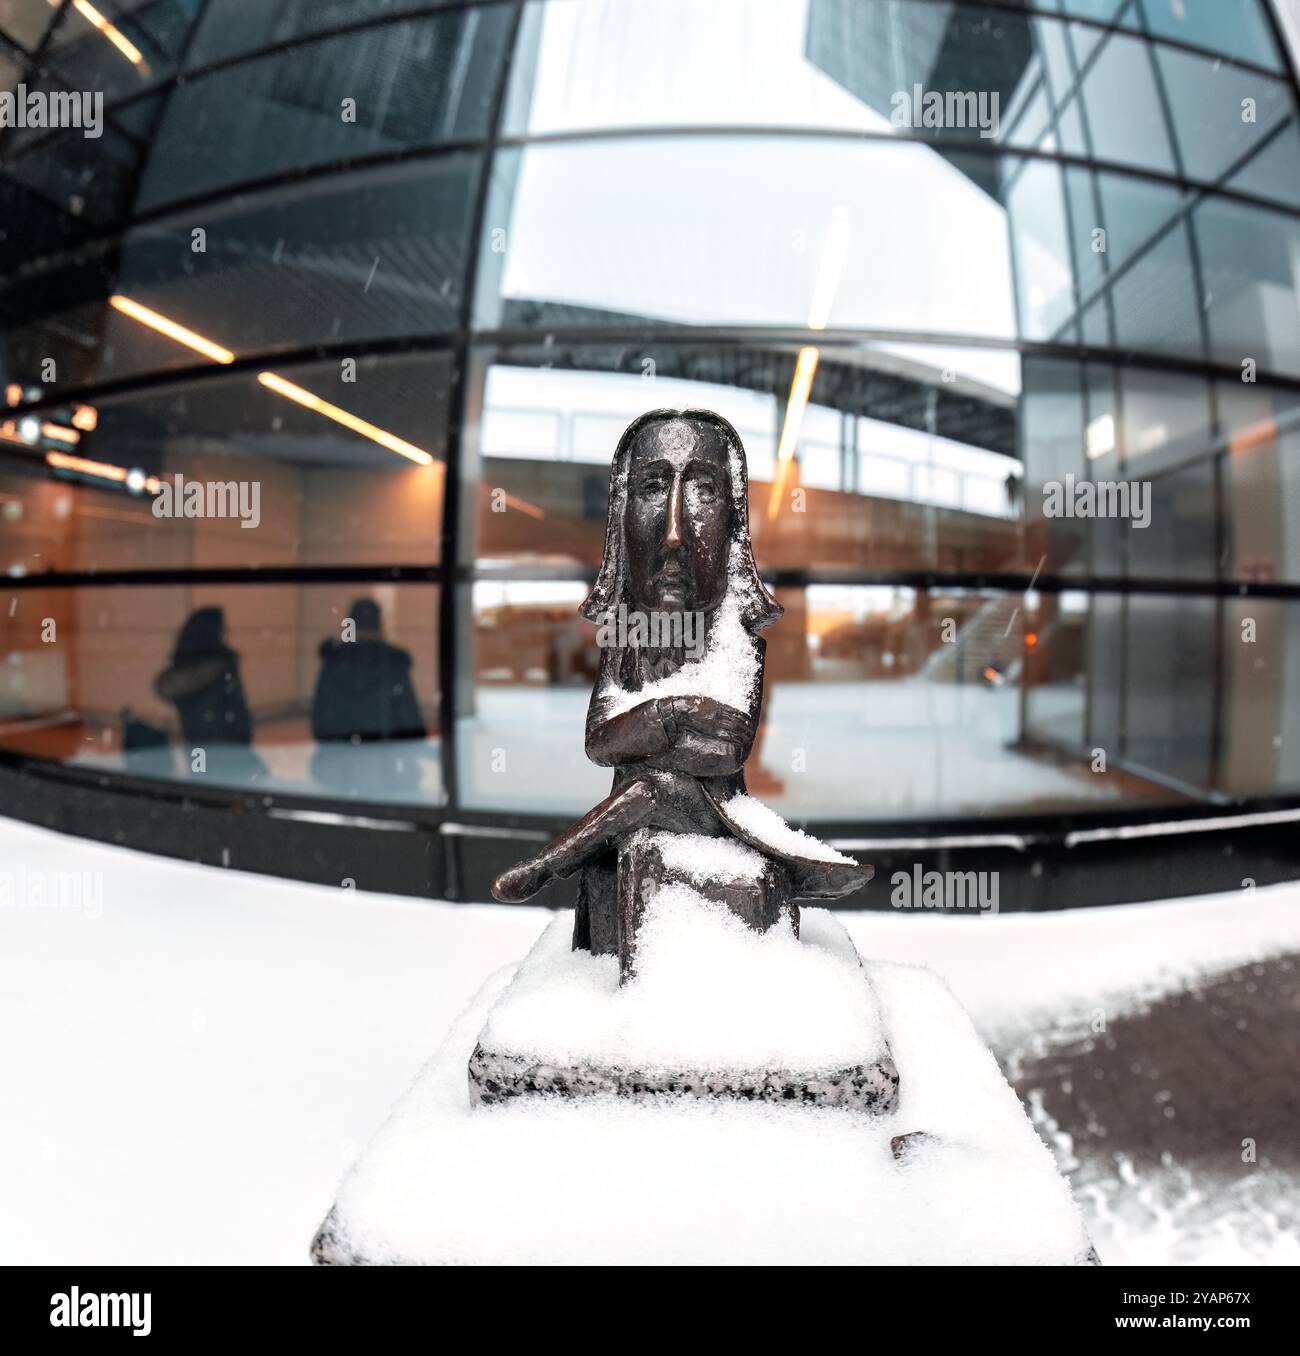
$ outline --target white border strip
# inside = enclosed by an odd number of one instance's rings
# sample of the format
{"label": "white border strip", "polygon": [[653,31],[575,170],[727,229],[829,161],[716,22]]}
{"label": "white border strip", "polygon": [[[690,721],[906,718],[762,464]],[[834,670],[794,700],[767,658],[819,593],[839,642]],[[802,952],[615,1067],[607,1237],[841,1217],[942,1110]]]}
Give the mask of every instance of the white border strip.
{"label": "white border strip", "polygon": [[421,827],[411,821],[345,815],[332,812],[280,807],[272,807],[267,812],[269,817],[281,819],[344,827],[355,827],[391,831],[413,832]]}
{"label": "white border strip", "polygon": [[895,849],[926,849],[972,847],[1005,847],[1020,851],[1026,850],[1027,842],[1023,836],[1008,834],[945,836],[915,838],[827,839],[828,844],[838,850],[865,851]]}
{"label": "white border strip", "polygon": [[1141,839],[1161,836],[1215,831],[1300,821],[1300,808],[1232,816],[1221,816],[1147,824],[1126,825],[1110,828],[1075,831],[1065,837],[1065,846],[1069,848],[1081,843],[1117,840]]}

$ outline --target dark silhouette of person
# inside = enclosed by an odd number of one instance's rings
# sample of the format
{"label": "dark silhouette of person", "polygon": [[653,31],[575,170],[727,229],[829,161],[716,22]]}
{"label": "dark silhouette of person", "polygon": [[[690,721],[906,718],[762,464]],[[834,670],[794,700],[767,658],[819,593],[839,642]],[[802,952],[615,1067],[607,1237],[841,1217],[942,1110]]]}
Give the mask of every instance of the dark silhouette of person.
{"label": "dark silhouette of person", "polygon": [[241,679],[238,654],[226,644],[224,611],[218,606],[196,609],[182,625],[168,666],[153,682],[157,694],[177,708],[184,743],[192,755],[195,750],[213,751],[203,771],[219,774],[222,780],[253,781],[265,773],[265,766],[252,750],[252,722]]}
{"label": "dark silhouette of person", "polygon": [[392,757],[368,756],[363,760],[345,754],[337,746],[344,743],[355,745],[402,740],[422,740],[428,735],[411,678],[412,655],[383,639],[381,606],[372,599],[360,598],[353,601],[349,614],[355,628],[354,639],[325,638],[319,649],[321,664],[312,705],[311,734],[321,745],[312,759],[313,776],[327,785],[355,796],[365,789],[360,783],[377,776],[376,793],[417,787],[421,776],[417,751],[395,750]]}
{"label": "dark silhouette of person", "polygon": [[313,737],[321,742],[349,740],[354,742],[410,738],[423,739],[427,733],[411,680],[412,655],[382,638],[382,610],[377,602],[364,598],[353,601],[350,614],[355,626],[355,640],[325,639],[320,646],[321,667],[314,695],[311,720]]}

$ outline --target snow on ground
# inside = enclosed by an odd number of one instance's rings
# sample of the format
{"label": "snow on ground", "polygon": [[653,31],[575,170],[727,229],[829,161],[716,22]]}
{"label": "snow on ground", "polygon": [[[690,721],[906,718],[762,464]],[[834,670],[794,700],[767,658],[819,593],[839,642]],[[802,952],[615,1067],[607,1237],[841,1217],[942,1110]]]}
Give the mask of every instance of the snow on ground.
{"label": "snow on ground", "polygon": [[926,964],[946,977],[987,1041],[1002,1055],[1030,1045],[1045,1031],[1075,1034],[1092,1026],[1098,1010],[1109,1018],[1247,962],[1300,951],[1300,883],[1248,891],[1105,908],[955,917],[919,911],[841,913],[862,955]]}
{"label": "snow on ground", "polygon": [[[551,915],[521,906],[454,905],[356,893],[177,863],[0,819],[0,1090],[0,1214],[5,1221],[0,1263],[302,1263],[313,1231],[330,1206],[341,1177],[486,977],[527,953]],[[1045,1031],[1079,1029],[1100,1004],[1111,1020],[1149,1000],[1252,959],[1300,951],[1300,885],[1208,898],[1040,916],[1010,915],[980,919],[839,913],[865,955],[928,964],[947,979],[1003,1062]],[[89,872],[103,894],[90,890],[81,908],[27,905],[33,885],[52,872]]]}

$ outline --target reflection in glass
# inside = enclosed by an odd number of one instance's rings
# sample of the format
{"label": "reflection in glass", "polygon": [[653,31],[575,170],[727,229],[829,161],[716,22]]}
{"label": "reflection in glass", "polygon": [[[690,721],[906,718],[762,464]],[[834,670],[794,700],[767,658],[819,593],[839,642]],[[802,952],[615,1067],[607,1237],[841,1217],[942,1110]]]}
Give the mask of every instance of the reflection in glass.
{"label": "reflection in glass", "polygon": [[[441,802],[440,741],[423,733],[437,728],[437,589],[430,585],[374,585],[362,595],[341,585],[249,585],[64,588],[11,593],[0,613],[0,633],[9,661],[0,668],[0,748],[83,767],[182,780],[189,786],[338,796],[364,801]],[[334,654],[333,642],[362,647],[321,683],[322,653]]]}
{"label": "reflection in glass", "polygon": [[[32,461],[0,465],[0,486],[16,514],[6,534],[7,567],[25,572],[346,564],[431,564],[438,559],[451,362],[446,354],[381,356],[278,368],[291,390],[314,394],[353,421],[349,427],[274,390],[251,373],[208,378],[106,399],[46,422],[45,449],[74,449],[90,472],[45,467],[48,450],[31,449]],[[206,515],[208,485],[243,487],[242,514]],[[204,488],[204,514],[193,503],[186,517],[186,486]]]}
{"label": "reflection in glass", "polygon": [[1244,358],[1254,358],[1260,368],[1300,376],[1300,226],[1298,218],[1211,197],[1199,203],[1192,215],[1206,291],[1206,311],[1212,357],[1236,368]]}
{"label": "reflection in glass", "polygon": [[[955,165],[926,146],[882,143],[852,144],[794,138],[669,138],[545,145],[499,154],[494,166],[476,308],[480,328],[553,328],[564,324],[611,325],[637,320],[679,324],[808,325],[810,314],[825,328],[858,327],[1011,337],[1014,332],[1005,213]],[[846,236],[833,289],[817,290],[829,242]],[[800,183],[798,196],[773,195],[772,183],[787,177]],[[881,193],[880,184],[906,181],[907,193]],[[504,232],[505,249],[492,250],[493,232]],[[586,191],[592,182],[604,185],[598,198]]]}
{"label": "reflection in glass", "polygon": [[54,358],[69,384],[90,384],[195,364],[195,350],[108,305],[109,296],[120,294],[238,356],[322,344],[448,332],[459,322],[472,188],[476,177],[477,158],[458,154],[433,163],[389,166],[249,195],[205,209],[200,238],[190,214],[135,227],[124,239],[114,270],[108,259],[69,263],[16,291],[26,310],[0,362],[6,380],[37,385],[45,359]]}
{"label": "reflection in glass", "polygon": [[505,7],[467,9],[381,26],[297,46],[192,79],[178,87],[169,103],[150,154],[139,195],[139,211],[248,180],[269,178],[306,167],[484,136],[507,24]]}

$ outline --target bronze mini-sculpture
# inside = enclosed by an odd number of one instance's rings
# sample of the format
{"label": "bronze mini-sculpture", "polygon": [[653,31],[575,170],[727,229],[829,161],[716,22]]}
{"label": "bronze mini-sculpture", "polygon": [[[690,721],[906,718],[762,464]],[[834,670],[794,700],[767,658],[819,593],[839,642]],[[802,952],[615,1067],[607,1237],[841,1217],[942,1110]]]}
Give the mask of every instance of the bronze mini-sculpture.
{"label": "bronze mini-sculpture", "polygon": [[[792,830],[745,793],[742,766],[754,740],[762,689],[763,629],[781,614],[755,572],[748,536],[744,453],[732,427],[713,413],[656,411],[632,423],[614,457],[604,563],[583,614],[602,624],[603,653],[587,726],[588,755],[615,770],[612,794],[546,848],[497,879],[497,898],[523,899],[552,879],[581,873],[575,926],[557,916],[515,969],[491,977],[345,1183],[312,1248],[319,1264],[388,1262],[689,1261],[798,1261],[1096,1262],[1050,1157],[961,1008],[939,977],[920,968],[862,959],[846,929],[824,909],[797,915],[796,899],[840,896],[869,880],[871,870]],[[629,611],[664,616],[698,608],[708,633],[701,648],[678,634],[622,628]],[[750,935],[719,903],[766,935]]]}
{"label": "bronze mini-sculpture", "polygon": [[529,898],[550,881],[580,873],[572,947],[619,956],[621,980],[634,973],[636,933],[649,889],[674,877],[674,852],[665,852],[662,834],[734,839],[761,854],[762,872],[691,882],[700,893],[725,904],[760,932],[785,918],[798,933],[797,900],[837,898],[864,886],[873,871],[792,830],[746,794],[743,766],[755,739],[762,696],[765,641],[757,634],[781,618],[782,610],[757,575],[749,534],[746,460],[741,440],[729,421],[708,410],[656,410],[638,417],[623,433],[613,457],[603,562],[581,614],[610,633],[613,616],[664,619],[702,618],[705,640],[702,653],[691,654],[682,640],[689,626],[643,627],[659,645],[639,644],[639,635],[604,645],[586,724],[586,753],[594,763],[615,768],[611,794],[546,847],[496,878],[495,898],[513,903]]}

